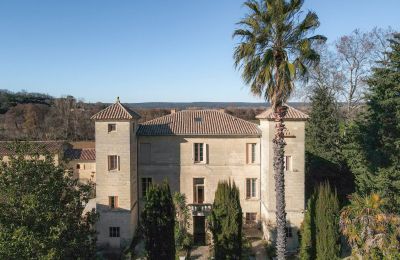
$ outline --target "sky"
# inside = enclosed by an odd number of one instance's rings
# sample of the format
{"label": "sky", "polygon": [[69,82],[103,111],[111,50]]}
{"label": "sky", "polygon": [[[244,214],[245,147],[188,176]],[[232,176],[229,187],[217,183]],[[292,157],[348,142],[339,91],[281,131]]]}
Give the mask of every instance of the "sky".
{"label": "sky", "polygon": [[[64,95],[71,95],[89,102],[113,102],[118,95],[122,102],[192,102],[196,101],[259,102],[263,100],[252,96],[240,77],[240,72],[234,68],[232,55],[235,43],[231,36],[236,24],[247,12],[242,0],[154,0],[150,1],[124,0],[63,0],[0,0],[0,89],[46,93],[56,97]],[[354,29],[369,30],[376,26],[385,28],[389,26],[396,30],[400,30],[400,0],[305,0],[304,10],[313,10],[319,15],[321,26],[315,33],[324,34],[332,44],[341,35],[350,34]]]}

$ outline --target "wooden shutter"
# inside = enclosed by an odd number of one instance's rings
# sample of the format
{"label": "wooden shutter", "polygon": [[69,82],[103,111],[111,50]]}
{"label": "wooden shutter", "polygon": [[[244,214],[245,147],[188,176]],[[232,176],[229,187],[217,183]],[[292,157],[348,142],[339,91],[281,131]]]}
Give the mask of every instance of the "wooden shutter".
{"label": "wooden shutter", "polygon": [[117,166],[119,172],[120,170],[120,156],[117,156]]}

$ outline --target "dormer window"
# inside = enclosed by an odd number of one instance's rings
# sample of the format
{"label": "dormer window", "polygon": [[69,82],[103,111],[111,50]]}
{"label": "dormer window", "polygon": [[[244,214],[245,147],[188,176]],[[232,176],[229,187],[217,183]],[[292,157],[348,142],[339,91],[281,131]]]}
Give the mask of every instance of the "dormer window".
{"label": "dormer window", "polygon": [[115,123],[113,124],[108,124],[108,132],[110,133],[111,132],[115,132],[116,130],[116,124]]}
{"label": "dormer window", "polygon": [[196,122],[202,122],[202,118],[200,117],[195,117],[194,120]]}

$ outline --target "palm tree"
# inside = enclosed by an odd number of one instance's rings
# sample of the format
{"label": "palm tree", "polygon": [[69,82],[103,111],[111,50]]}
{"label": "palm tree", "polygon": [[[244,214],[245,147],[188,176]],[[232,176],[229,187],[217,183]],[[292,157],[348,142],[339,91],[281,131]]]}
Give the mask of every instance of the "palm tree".
{"label": "palm tree", "polygon": [[[398,241],[400,234],[400,216],[385,212],[384,208],[387,202],[377,194],[372,194],[364,196],[354,194],[350,200],[350,204],[342,209],[340,220],[341,231],[346,238],[352,248],[354,254],[358,254],[367,259],[375,259],[379,258],[390,259],[398,259],[400,256],[400,245]],[[375,258],[376,255],[381,256]]]}
{"label": "palm tree", "polygon": [[294,80],[299,79],[306,79],[309,66],[316,65],[319,61],[319,56],[312,46],[314,41],[325,41],[326,37],[319,35],[310,36],[311,32],[319,26],[318,16],[313,11],[303,14],[301,10],[304,0],[248,0],[244,5],[249,9],[249,13],[238,23],[239,28],[234,31],[233,37],[238,37],[240,40],[234,52],[235,67],[242,71],[242,77],[245,83],[250,86],[251,91],[254,95],[262,96],[271,103],[275,115],[276,133],[273,141],[274,157],[274,172],[276,195],[277,255],[279,259],[284,259],[286,251],[286,237],[285,233],[286,221],[284,185],[284,128],[283,119],[288,109],[284,104],[290,96],[294,88]]}

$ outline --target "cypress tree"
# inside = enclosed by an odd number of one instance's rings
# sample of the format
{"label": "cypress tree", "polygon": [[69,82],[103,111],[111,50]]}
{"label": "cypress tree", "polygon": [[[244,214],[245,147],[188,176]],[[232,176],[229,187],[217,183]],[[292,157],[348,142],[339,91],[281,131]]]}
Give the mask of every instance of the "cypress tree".
{"label": "cypress tree", "polygon": [[313,94],[311,98],[311,107],[310,118],[307,124],[306,131],[306,151],[315,155],[316,155],[322,159],[336,164],[340,162],[340,155],[339,142],[340,138],[339,123],[339,116],[335,98],[327,87],[318,87],[313,90]]}
{"label": "cypress tree", "polygon": [[152,260],[157,259],[163,259],[170,260],[175,259],[175,245],[174,232],[175,218],[174,205],[169,186],[165,181],[163,184],[151,186],[146,195],[146,200],[142,216],[142,226],[145,243],[145,248],[147,253],[148,259]]}
{"label": "cypress tree", "polygon": [[332,192],[328,182],[324,182],[326,183],[320,185],[318,189],[315,208],[316,248],[316,259],[322,260],[331,259],[338,259],[340,254],[339,233],[339,205],[337,196],[336,191]]}
{"label": "cypress tree", "polygon": [[240,203],[239,191],[234,182],[220,181],[218,184],[212,210],[210,217],[210,229],[213,235],[214,249],[214,253],[215,259],[238,259],[241,257],[242,245],[242,211]]}
{"label": "cypress tree", "polygon": [[372,192],[380,194],[384,198],[388,200],[387,204],[391,212],[400,213],[400,113],[400,34],[395,34],[390,41],[392,50],[387,53],[388,61],[382,62],[380,66],[373,69],[373,74],[368,81],[369,90],[364,113],[360,115],[354,124],[349,127],[349,135],[346,147],[346,157],[350,159],[348,163],[355,174],[358,194],[365,195]]}
{"label": "cypress tree", "polygon": [[342,155],[342,150],[340,124],[340,116],[338,110],[337,103],[332,91],[326,86],[321,85],[313,90],[313,94],[311,98],[311,105],[310,118],[306,125],[306,138],[305,142],[306,154],[306,198],[310,197],[313,187],[318,187],[320,183],[328,181],[336,188],[341,198],[346,199],[346,195],[351,194],[354,190],[354,178],[349,169]]}
{"label": "cypress tree", "polygon": [[313,196],[308,200],[307,204],[307,208],[304,219],[301,231],[300,259],[303,260],[311,260],[315,259],[315,196]]}

